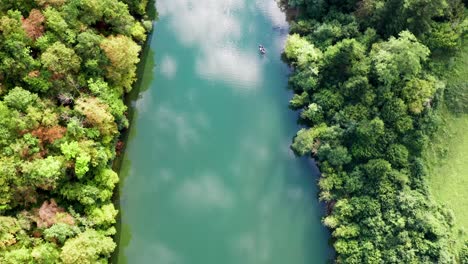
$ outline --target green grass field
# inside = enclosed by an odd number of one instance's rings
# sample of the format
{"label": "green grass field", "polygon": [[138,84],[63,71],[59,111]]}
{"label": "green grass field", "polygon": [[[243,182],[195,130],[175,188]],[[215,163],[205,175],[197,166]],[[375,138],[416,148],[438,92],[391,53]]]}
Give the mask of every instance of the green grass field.
{"label": "green grass field", "polygon": [[458,56],[449,63],[448,70],[445,75],[447,84],[446,93],[444,104],[439,107],[438,114],[441,117],[442,123],[434,137],[431,139],[431,143],[425,151],[424,155],[428,169],[428,181],[431,192],[436,201],[453,211],[455,215],[455,219],[454,238],[456,238],[458,246],[468,238],[468,110],[468,45],[464,45],[463,49]]}

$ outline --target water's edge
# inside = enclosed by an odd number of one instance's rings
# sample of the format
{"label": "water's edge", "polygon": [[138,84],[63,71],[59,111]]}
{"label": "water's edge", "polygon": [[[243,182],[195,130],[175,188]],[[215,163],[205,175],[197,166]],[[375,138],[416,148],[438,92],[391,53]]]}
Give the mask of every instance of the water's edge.
{"label": "water's edge", "polygon": [[120,150],[120,154],[115,158],[112,164],[112,169],[119,174],[119,182],[115,187],[112,201],[115,207],[119,212],[116,219],[115,227],[117,231],[113,238],[117,246],[111,257],[111,263],[118,263],[120,246],[121,230],[121,225],[120,186],[122,181],[121,174],[121,170],[124,159],[127,146],[127,143],[132,127],[135,108],[133,104],[138,98],[142,85],[145,65],[149,57],[148,54],[151,48],[151,41],[157,21],[156,0],[150,0],[146,8],[146,15],[152,22],[152,28],[150,32],[148,32],[146,40],[142,46],[142,50],[140,54],[140,60],[137,66],[137,72],[136,74],[137,78],[130,93],[125,94],[124,103],[127,107],[127,118],[129,122],[129,127],[121,132],[119,139],[120,142],[123,142],[123,146]]}

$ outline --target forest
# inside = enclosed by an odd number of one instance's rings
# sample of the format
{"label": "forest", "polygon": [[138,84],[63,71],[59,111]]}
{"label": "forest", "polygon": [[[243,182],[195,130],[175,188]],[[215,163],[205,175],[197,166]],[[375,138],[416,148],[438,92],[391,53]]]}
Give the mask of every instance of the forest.
{"label": "forest", "polygon": [[0,263],[106,263],[116,247],[112,237],[117,231],[114,226],[118,212],[111,201],[115,187],[119,180],[117,173],[110,168],[120,148],[119,135],[129,124],[126,114],[127,109],[122,97],[131,90],[136,77],[136,65],[139,61],[141,47],[153,23],[144,16],[147,0],[1,0],[0,5]]}
{"label": "forest", "polygon": [[[465,92],[452,87],[446,80],[451,74],[446,64],[461,51],[467,35],[466,0],[287,0],[295,15],[283,55],[294,70],[288,85],[295,92],[289,107],[300,112],[298,121],[303,128],[298,131],[291,147],[297,155],[314,157],[321,171],[319,199],[326,204],[327,214],[322,221],[330,230],[337,263],[468,263],[468,241],[458,241],[454,236],[455,214],[434,199],[428,184],[425,153],[443,124],[438,110],[441,105],[451,105],[453,99],[466,112]],[[116,246],[113,239],[118,211],[112,201],[119,178],[112,165],[122,148],[121,134],[129,125],[124,97],[132,88],[142,47],[153,24],[144,13],[148,0],[0,0],[0,263],[12,264],[25,263],[107,263]]]}
{"label": "forest", "polygon": [[[299,123],[305,127],[298,131],[291,147],[297,155],[313,156],[317,161],[321,172],[319,183],[320,199],[326,203],[327,215],[322,221],[332,232],[331,242],[336,252],[336,263],[468,263],[468,241],[462,241],[463,247],[455,247],[456,238],[452,236],[454,213],[433,200],[428,187],[426,168],[422,153],[431,143],[432,136],[442,123],[437,113],[438,106],[444,103],[446,86],[444,76],[451,76],[448,68],[440,67],[461,49],[468,25],[465,10],[465,2],[458,0],[350,0],[346,1],[320,0],[289,0],[289,5],[297,14],[291,26],[291,33],[285,46],[285,56],[294,70],[288,84],[295,94],[290,103],[290,108],[300,111]],[[461,91],[450,90],[462,97]]]}

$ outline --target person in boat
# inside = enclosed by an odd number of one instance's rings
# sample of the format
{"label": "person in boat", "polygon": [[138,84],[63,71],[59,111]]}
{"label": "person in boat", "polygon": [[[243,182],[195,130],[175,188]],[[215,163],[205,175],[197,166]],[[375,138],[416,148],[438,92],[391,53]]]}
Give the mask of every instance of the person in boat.
{"label": "person in boat", "polygon": [[259,49],[262,54],[265,54],[266,53],[266,49],[262,46],[264,45],[259,45]]}

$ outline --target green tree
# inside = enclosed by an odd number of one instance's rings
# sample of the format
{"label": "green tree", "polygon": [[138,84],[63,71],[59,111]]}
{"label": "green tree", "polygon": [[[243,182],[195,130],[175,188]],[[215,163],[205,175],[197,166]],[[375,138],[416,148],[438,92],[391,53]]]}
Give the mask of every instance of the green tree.
{"label": "green tree", "polygon": [[103,76],[105,72],[105,68],[108,63],[107,58],[100,47],[100,43],[103,41],[104,37],[101,35],[96,34],[93,30],[87,30],[77,35],[77,43],[74,49],[78,55],[82,58],[83,71],[89,76],[98,77]]}
{"label": "green tree", "polygon": [[44,67],[53,73],[59,74],[63,75],[71,73],[75,73],[79,70],[80,66],[80,59],[75,53],[73,49],[68,48],[63,44],[59,42],[54,42],[41,56],[41,61]]}
{"label": "green tree", "polygon": [[4,249],[8,246],[14,244],[16,240],[15,241],[16,234],[22,230],[16,218],[5,216],[0,216],[0,249]]}
{"label": "green tree", "polygon": [[104,51],[111,64],[107,69],[107,77],[114,82],[115,86],[123,87],[128,92],[132,89],[132,84],[135,80],[136,64],[140,61],[138,56],[141,49],[133,40],[123,35],[111,36],[102,41],[100,46]]}
{"label": "green tree", "polygon": [[90,79],[88,82],[89,88],[92,92],[92,93],[100,98],[109,105],[110,111],[114,117],[118,120],[124,119],[124,114],[127,109],[126,105],[125,105],[121,99],[122,94],[119,90],[113,87],[110,87],[107,83],[100,79],[96,80]]}
{"label": "green tree", "polygon": [[465,241],[463,247],[462,245],[462,249],[460,251],[459,255],[460,263],[468,263],[468,241]]}
{"label": "green tree", "polygon": [[415,34],[419,35],[430,30],[431,26],[432,19],[436,17],[441,17],[445,12],[448,6],[447,1],[443,0],[405,0],[403,6],[404,17],[405,15],[408,28]]}
{"label": "green tree", "polygon": [[89,218],[89,220],[93,222],[94,225],[100,226],[103,228],[108,228],[114,224],[115,224],[116,220],[115,219],[118,213],[113,204],[109,203],[104,205],[100,207],[94,207],[88,212]]}
{"label": "green tree", "polygon": [[59,251],[57,247],[54,244],[50,243],[42,243],[32,249],[31,255],[34,259],[34,263],[43,264],[54,264],[59,262]]}
{"label": "green tree", "polygon": [[116,125],[114,121],[114,117],[109,113],[109,107],[97,98],[93,97],[87,98],[79,98],[76,102],[76,110],[83,115],[84,115],[89,123],[96,127],[103,136],[103,142],[106,143],[110,142],[118,131]]}
{"label": "green tree", "polygon": [[50,241],[54,241],[54,240],[60,243],[61,244],[63,244],[68,238],[73,237],[77,234],[80,233],[80,229],[76,226],[74,226],[64,223],[57,223],[44,230],[44,238]]}
{"label": "green tree", "polygon": [[320,18],[323,14],[324,16],[326,9],[327,11],[328,4],[327,6],[327,1],[321,0],[288,0],[288,3],[291,7],[304,9],[308,16],[312,18]]}
{"label": "green tree", "polygon": [[23,173],[31,184],[47,189],[51,188],[55,188],[57,182],[63,174],[62,170],[63,164],[61,157],[53,156],[49,156],[44,159],[35,159],[35,160],[23,163],[21,167]]}
{"label": "green tree", "polygon": [[83,22],[89,25],[95,24],[101,21],[110,26],[115,33],[120,34],[130,35],[131,29],[135,22],[134,18],[129,14],[128,7],[123,3],[119,1],[111,0],[82,0],[74,2],[75,8],[83,10],[83,11],[79,19]]}
{"label": "green tree", "polygon": [[320,135],[325,134],[330,130],[324,123],[313,128],[307,129],[301,129],[297,134],[291,147],[292,149],[297,155],[302,156],[311,153],[314,147],[314,144]]}
{"label": "green tree", "polygon": [[420,79],[414,79],[410,80],[402,90],[402,97],[405,101],[408,106],[409,110],[413,113],[418,114],[423,111],[424,104],[429,102],[433,95],[436,90],[436,81],[434,77],[430,77],[426,80]]}
{"label": "green tree", "polygon": [[341,166],[351,162],[351,157],[348,152],[348,151],[345,147],[341,146],[332,146],[329,144],[322,144],[318,150],[317,155],[320,160],[325,160],[334,166]]}
{"label": "green tree", "polygon": [[78,142],[76,141],[71,141],[69,142],[65,142],[61,144],[60,148],[62,153],[68,161],[76,157],[80,152],[80,147]]}
{"label": "green tree", "polygon": [[291,147],[296,154],[302,156],[311,153],[316,139],[316,134],[314,130],[312,129],[301,129],[297,134]]}
{"label": "green tree", "polygon": [[387,153],[387,159],[392,165],[393,166],[397,168],[404,168],[408,166],[408,161],[409,153],[406,147],[400,144],[393,144],[388,148]]}
{"label": "green tree", "polygon": [[100,262],[110,257],[110,255],[113,251],[115,249],[116,245],[112,239],[103,235],[96,231],[91,229],[89,229],[74,238],[67,240],[64,245],[60,254],[60,258],[64,264],[91,264]]}
{"label": "green tree", "polygon": [[67,0],[35,0],[35,1],[38,5],[46,7],[48,6],[52,6],[59,7],[63,5],[66,1]]}
{"label": "green tree", "polygon": [[13,108],[24,112],[28,106],[34,106],[38,99],[37,95],[26,90],[20,87],[15,87],[14,89],[10,90],[10,92],[4,97],[4,101],[6,105]]}
{"label": "green tree", "polygon": [[66,34],[69,28],[68,24],[67,23],[59,11],[52,7],[47,7],[44,12],[44,15],[46,19],[46,26],[59,37],[64,40],[66,39]]}
{"label": "green tree", "polygon": [[301,111],[301,118],[308,121],[312,122],[312,124],[317,124],[323,121],[323,112],[320,106],[315,103],[311,103],[302,113]]}
{"label": "green tree", "polygon": [[454,51],[461,46],[461,37],[464,31],[465,26],[461,23],[456,23],[450,22],[440,23],[432,22],[430,31],[425,33],[421,40],[432,50]]}
{"label": "green tree", "polygon": [[59,190],[61,195],[67,199],[71,201],[77,201],[84,205],[92,205],[100,201],[107,201],[111,198],[113,193],[110,191],[105,189],[101,189],[96,186],[91,184],[73,183],[67,183]]}
{"label": "green tree", "polygon": [[82,178],[89,170],[89,163],[91,159],[90,155],[84,152],[81,152],[76,158],[75,168],[75,172],[78,178]]}
{"label": "green tree", "polygon": [[0,17],[0,52],[1,56],[0,65],[0,73],[3,75],[4,83],[14,86],[22,85],[18,82],[30,72],[38,66],[37,62],[31,55],[31,49],[28,45],[30,41],[22,27],[21,21],[22,17],[20,12],[16,11],[8,11],[6,15]]}
{"label": "green tree", "polygon": [[[286,42],[285,50],[284,50],[287,58],[294,61],[293,64],[299,67],[313,67],[313,63],[319,62],[322,56],[321,51],[314,47],[314,45],[309,42],[304,38],[296,34],[294,34],[289,36]],[[315,70],[318,71],[318,69]]]}
{"label": "green tree", "polygon": [[117,173],[110,169],[102,169],[95,175],[95,180],[98,184],[104,188],[109,190],[113,190],[118,182],[119,182],[119,179]]}
{"label": "green tree", "polygon": [[289,105],[291,109],[296,110],[301,108],[308,104],[309,100],[309,97],[306,91],[301,94],[295,94],[291,100],[290,99]]}
{"label": "green tree", "polygon": [[0,258],[1,261],[2,259],[2,263],[9,264],[31,263],[32,263],[33,259],[31,255],[31,250],[27,248],[18,248],[20,249],[16,249],[9,251],[8,251],[3,254],[3,258]]}
{"label": "green tree", "polygon": [[[14,189],[12,185],[14,183],[17,176],[17,165],[13,158],[0,158],[0,212],[3,212],[4,210],[11,209],[12,205],[10,203],[13,198],[13,193]],[[1,247],[1,240],[0,242],[0,249]]]}
{"label": "green tree", "polygon": [[122,0],[122,2],[127,4],[131,13],[141,15],[143,15],[145,12],[146,7],[148,3],[148,0]]}
{"label": "green tree", "polygon": [[323,60],[322,72],[321,76],[325,84],[332,84],[336,82],[343,82],[354,76],[363,76],[367,75],[370,69],[369,61],[366,52],[366,47],[360,43],[355,39],[345,39],[332,46],[328,47],[324,53]]}
{"label": "green tree", "polygon": [[399,38],[390,37],[389,41],[376,44],[373,45],[370,55],[374,65],[374,70],[379,80],[385,85],[392,86],[402,81],[406,81],[410,80],[421,73],[422,69],[422,63],[426,61],[430,53],[429,49],[422,44],[418,42],[417,38],[411,33],[407,31],[404,31],[399,34]]}
{"label": "green tree", "polygon": [[382,140],[385,133],[385,126],[383,121],[379,118],[375,118],[372,120],[365,120],[359,123],[356,128],[355,135],[356,139],[351,146],[351,150],[354,157],[361,159],[370,159],[368,158],[379,156],[380,150],[383,149]]}

